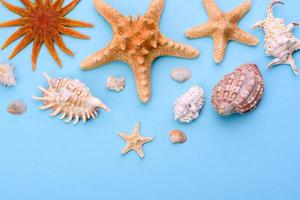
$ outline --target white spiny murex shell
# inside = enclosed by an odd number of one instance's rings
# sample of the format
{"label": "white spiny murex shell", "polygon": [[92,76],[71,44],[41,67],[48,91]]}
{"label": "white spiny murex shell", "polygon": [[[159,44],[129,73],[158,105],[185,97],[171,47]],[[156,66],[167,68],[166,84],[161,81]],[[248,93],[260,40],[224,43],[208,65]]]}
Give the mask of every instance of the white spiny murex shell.
{"label": "white spiny murex shell", "polygon": [[260,71],[255,64],[246,64],[241,66],[236,69],[231,73],[225,76],[217,85],[213,90],[212,103],[218,113],[223,116],[227,116],[236,113],[242,114],[252,110],[256,107],[260,100],[263,94],[264,90],[264,81]]}
{"label": "white spiny murex shell", "polygon": [[32,97],[36,100],[42,101],[45,104],[40,108],[43,110],[50,109],[54,110],[51,116],[56,116],[61,113],[60,119],[66,119],[66,123],[70,123],[74,119],[74,124],[78,124],[81,118],[85,122],[91,118],[95,119],[98,114],[98,109],[103,109],[106,111],[110,111],[108,107],[99,99],[93,96],[92,95],[87,87],[83,83],[76,79],[62,78],[51,79],[46,73],[44,75],[48,82],[50,88],[46,89],[39,87],[39,89],[43,92],[44,96],[42,97]]}
{"label": "white spiny murex shell", "polygon": [[265,47],[267,55],[275,57],[269,64],[268,69],[275,65],[282,64],[287,64],[291,66],[295,74],[299,73],[295,62],[292,56],[293,52],[294,52],[300,49],[300,40],[295,37],[292,32],[293,28],[300,25],[297,22],[293,22],[286,26],[284,20],[280,18],[275,18],[273,14],[272,9],[275,4],[285,4],[281,1],[273,0],[269,5],[267,9],[267,17],[265,20],[257,22],[252,28],[260,28],[264,29],[265,34]]}
{"label": "white spiny murex shell", "polygon": [[5,86],[12,86],[16,85],[16,81],[13,68],[11,65],[7,64],[0,64],[0,83],[1,83]]}

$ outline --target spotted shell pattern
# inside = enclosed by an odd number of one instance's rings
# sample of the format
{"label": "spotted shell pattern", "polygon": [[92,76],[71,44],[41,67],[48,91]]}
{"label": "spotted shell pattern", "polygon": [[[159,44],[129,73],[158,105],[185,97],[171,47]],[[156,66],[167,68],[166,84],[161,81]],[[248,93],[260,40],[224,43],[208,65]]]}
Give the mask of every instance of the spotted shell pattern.
{"label": "spotted shell pattern", "polygon": [[87,87],[83,83],[76,79],[75,80],[67,78],[57,78],[52,80],[46,73],[44,75],[48,82],[50,88],[46,89],[41,87],[38,88],[43,92],[44,96],[42,97],[32,97],[36,100],[42,101],[44,104],[41,108],[42,110],[51,109],[53,110],[52,117],[56,116],[61,113],[60,119],[64,119],[66,118],[65,122],[69,123],[74,120],[74,124],[78,124],[81,119],[85,122],[91,118],[95,119],[98,114],[99,109],[104,109],[105,111],[109,111],[109,108],[99,99],[93,96],[92,95]]}
{"label": "spotted shell pattern", "polygon": [[0,64],[0,83],[4,85],[5,86],[12,86],[16,85],[16,78],[15,78],[13,66],[12,66],[8,64]]}
{"label": "spotted shell pattern", "polygon": [[242,114],[252,110],[256,107],[262,97],[264,90],[264,81],[260,71],[255,64],[246,64],[241,66],[236,69],[231,73],[225,76],[217,85],[213,90],[212,103],[214,107],[219,114],[223,116],[227,116],[236,113]]}

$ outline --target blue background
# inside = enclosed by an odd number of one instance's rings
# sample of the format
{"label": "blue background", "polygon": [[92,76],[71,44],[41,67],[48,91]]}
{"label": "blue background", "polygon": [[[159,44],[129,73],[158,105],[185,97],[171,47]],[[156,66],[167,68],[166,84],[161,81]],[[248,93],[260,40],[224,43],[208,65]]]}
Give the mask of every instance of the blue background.
{"label": "blue background", "polygon": [[[65,67],[59,69],[44,46],[39,56],[37,73],[31,71],[31,44],[14,59],[10,63],[15,66],[18,84],[12,88],[0,87],[0,200],[99,200],[136,199],[241,200],[300,200],[300,133],[299,118],[300,78],[295,76],[289,66],[280,65],[271,70],[267,70],[266,66],[271,59],[265,56],[263,45],[263,31],[249,29],[257,21],[265,18],[265,11],[268,1],[253,0],[253,8],[240,24],[243,29],[259,37],[261,42],[258,47],[248,47],[234,42],[230,43],[224,62],[220,65],[214,64],[212,57],[213,46],[211,38],[191,40],[184,38],[184,30],[207,21],[207,16],[200,0],[167,0],[161,21],[161,31],[170,38],[195,46],[201,50],[201,55],[198,59],[190,60],[166,57],[160,58],[153,64],[152,82],[153,94],[151,102],[143,106],[138,99],[132,72],[125,63],[116,62],[92,71],[84,72],[79,69],[80,62],[91,53],[104,47],[111,40],[111,27],[95,10],[91,0],[84,0],[67,17],[94,23],[96,28],[81,28],[81,32],[89,35],[93,38],[88,41],[64,37],[67,44],[76,54],[74,58],[58,51]],[[41,95],[37,88],[39,85],[48,86],[41,73],[46,72],[52,77],[67,76],[80,79],[88,85],[95,96],[100,97],[113,111],[109,113],[102,112],[96,120],[76,126],[65,124],[57,118],[49,118],[50,111],[40,111],[36,108],[42,104],[31,99],[31,95]],[[214,111],[210,103],[211,90],[218,80],[238,66],[248,62],[258,64],[264,76],[266,89],[262,102],[254,112],[242,116],[220,117]],[[200,84],[206,90],[206,104],[198,120],[187,126],[173,120],[172,108],[174,100],[195,84]],[[146,157],[142,161],[133,151],[124,157],[119,154],[125,143],[118,135],[119,131],[131,132],[136,122],[141,122],[144,136],[155,136],[155,141],[144,146]],[[106,0],[114,7],[126,15],[144,14],[151,0]],[[276,16],[285,18],[287,22],[300,21],[297,0],[287,0],[284,7],[278,6],[274,9]],[[126,76],[127,88],[120,94],[107,91],[105,87],[106,78],[111,75]],[[169,72],[176,67],[188,67],[193,73],[192,79],[183,84],[179,84],[170,79]],[[5,111],[7,106],[13,99],[22,99],[28,104],[28,112],[23,116],[12,116]],[[169,142],[168,133],[171,129],[182,129],[188,134],[188,141],[182,145],[174,145]],[[215,0],[224,11],[230,11],[241,3],[241,0]],[[0,41],[1,45],[17,29],[13,28],[0,28]],[[18,17],[0,6],[0,22]],[[7,62],[7,58],[17,43],[0,52],[0,62]],[[300,68],[300,53],[293,55]],[[10,3],[21,4],[16,0],[9,0]],[[296,29],[295,34],[300,38],[300,32]]]}

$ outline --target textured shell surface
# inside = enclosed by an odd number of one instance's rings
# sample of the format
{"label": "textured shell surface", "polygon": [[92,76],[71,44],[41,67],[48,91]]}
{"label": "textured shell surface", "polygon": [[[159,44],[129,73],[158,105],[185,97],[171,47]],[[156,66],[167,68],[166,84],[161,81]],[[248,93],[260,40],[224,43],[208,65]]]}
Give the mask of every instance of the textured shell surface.
{"label": "textured shell surface", "polygon": [[114,91],[119,92],[123,90],[124,90],[126,84],[125,79],[124,77],[117,77],[111,76],[107,78],[106,87],[108,89]]}
{"label": "textured shell surface", "polygon": [[5,86],[12,86],[16,85],[16,78],[15,78],[13,66],[12,66],[8,64],[0,64],[0,83],[4,85]]}
{"label": "textured shell surface", "polygon": [[64,78],[59,78],[51,79],[46,73],[44,75],[48,82],[50,88],[44,89],[46,88],[39,87],[45,96],[41,97],[32,97],[35,99],[43,102],[45,104],[40,108],[43,110],[50,109],[54,110],[51,116],[56,116],[61,113],[61,119],[65,119],[66,123],[69,123],[74,120],[74,124],[78,124],[81,118],[85,122],[91,118],[95,119],[98,114],[99,109],[103,109],[109,112],[109,108],[99,99],[93,96],[85,84],[76,79]]}
{"label": "textured shell surface", "polygon": [[262,97],[264,90],[264,81],[260,71],[255,64],[246,64],[242,65],[229,74],[224,76],[224,77],[217,85],[213,90],[212,103],[214,107],[219,114],[223,116],[227,116],[236,113],[245,113],[254,109],[257,105]]}
{"label": "textured shell surface", "polygon": [[173,109],[176,121],[177,120],[178,120],[183,123],[189,123],[199,117],[199,114],[204,104],[205,99],[204,92],[203,88],[197,85],[195,85],[184,94],[177,99],[174,104],[174,109]]}
{"label": "textured shell surface", "polygon": [[286,25],[283,19],[279,18],[275,18],[273,14],[272,9],[275,4],[285,4],[280,1],[272,1],[269,5],[267,9],[267,17],[265,20],[257,22],[252,28],[260,28],[264,29],[265,35],[265,50],[267,55],[275,57],[269,64],[268,67],[269,68],[275,65],[282,64],[290,64],[295,74],[299,73],[295,62],[293,58],[292,59],[292,54],[296,51],[300,49],[300,41],[294,36],[292,32],[294,27],[299,26],[299,24],[295,22],[289,23],[291,24]]}
{"label": "textured shell surface", "polygon": [[182,83],[190,79],[192,75],[191,71],[189,69],[185,68],[176,68],[173,70],[172,71],[170,75],[172,79],[180,83]]}

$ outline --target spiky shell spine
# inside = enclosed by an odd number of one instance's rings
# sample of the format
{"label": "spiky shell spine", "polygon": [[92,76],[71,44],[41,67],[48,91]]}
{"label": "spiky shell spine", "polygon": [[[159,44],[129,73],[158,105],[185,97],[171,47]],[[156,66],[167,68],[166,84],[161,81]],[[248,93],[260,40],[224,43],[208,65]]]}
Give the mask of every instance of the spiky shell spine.
{"label": "spiky shell spine", "polygon": [[109,111],[109,108],[99,99],[93,96],[85,84],[76,79],[75,80],[68,78],[57,78],[52,80],[46,73],[44,75],[48,82],[50,88],[46,89],[41,87],[38,88],[43,92],[44,96],[42,97],[32,97],[36,100],[42,101],[45,104],[40,108],[43,110],[50,109],[54,110],[51,116],[56,116],[61,113],[60,119],[66,119],[66,123],[69,123],[74,120],[74,124],[78,124],[81,118],[85,122],[91,118],[95,119],[98,114],[98,109],[104,109],[105,111]]}
{"label": "spiky shell spine", "polygon": [[0,83],[4,85],[5,86],[12,86],[16,85],[16,78],[15,78],[13,66],[12,66],[8,64],[0,64]]}
{"label": "spiky shell spine", "polygon": [[267,9],[267,17],[265,20],[257,22],[252,28],[260,28],[264,29],[265,35],[265,51],[267,55],[275,57],[268,65],[268,69],[275,65],[282,64],[287,64],[291,66],[295,74],[299,74],[296,64],[293,58],[292,59],[292,54],[296,51],[300,49],[300,40],[295,37],[292,32],[293,28],[300,25],[295,22],[290,23],[289,25],[285,25],[284,19],[279,18],[275,18],[273,14],[272,9],[275,4],[284,4],[282,1],[273,0],[269,5]]}
{"label": "spiky shell spine", "polygon": [[236,69],[231,73],[225,76],[216,86],[213,91],[212,99],[212,103],[214,107],[219,114],[223,116],[227,116],[236,113],[245,113],[254,109],[257,105],[262,97],[264,90],[264,81],[261,72],[255,64],[246,64],[241,66]]}

